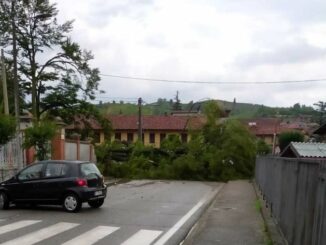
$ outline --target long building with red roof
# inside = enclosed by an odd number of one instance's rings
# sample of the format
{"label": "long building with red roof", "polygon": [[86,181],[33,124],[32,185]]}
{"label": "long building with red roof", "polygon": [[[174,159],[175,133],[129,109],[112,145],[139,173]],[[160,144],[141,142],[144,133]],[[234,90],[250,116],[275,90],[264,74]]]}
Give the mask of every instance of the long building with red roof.
{"label": "long building with red roof", "polygon": [[[142,139],[145,145],[152,145],[156,147],[159,147],[162,141],[167,135],[172,134],[180,135],[179,136],[182,142],[188,142],[190,138],[190,131],[201,129],[206,121],[205,116],[184,116],[162,115],[159,116],[155,115],[143,115],[141,119]],[[138,141],[138,130],[139,120],[137,115],[109,115],[107,117],[111,124],[114,133],[111,136],[111,140],[118,140],[132,143]],[[106,139],[99,123],[95,120],[91,119],[87,121],[89,127],[93,129],[95,135],[98,143],[102,143]],[[66,127],[66,131],[71,131],[84,128],[86,126],[84,122],[80,120],[76,120],[75,123]]]}

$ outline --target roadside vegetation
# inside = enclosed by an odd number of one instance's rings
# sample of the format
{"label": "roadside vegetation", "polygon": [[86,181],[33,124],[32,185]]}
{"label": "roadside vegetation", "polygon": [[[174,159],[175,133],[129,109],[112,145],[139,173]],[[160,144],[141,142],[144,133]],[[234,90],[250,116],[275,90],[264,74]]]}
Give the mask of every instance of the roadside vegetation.
{"label": "roadside vegetation", "polygon": [[14,135],[16,131],[16,125],[15,118],[11,116],[2,114],[0,112],[0,145],[6,144]]}
{"label": "roadside vegetation", "polygon": [[142,178],[157,179],[207,180],[222,181],[227,181],[233,179],[251,178],[253,176],[255,159],[257,151],[257,141],[243,125],[236,120],[228,120],[224,122],[217,120],[220,110],[216,103],[212,102],[207,104],[205,108],[205,112],[208,119],[206,124],[201,131],[192,132],[191,139],[188,143],[182,143],[177,135],[169,135],[161,144],[159,149],[149,146],[145,146],[140,142],[131,145],[124,142],[106,142],[96,147],[96,154],[99,165],[104,174],[112,177],[138,179]]}
{"label": "roadside vegetation", "polygon": [[[0,114],[3,110],[3,93],[7,94],[9,105],[9,111],[12,115],[16,108],[20,113],[24,110],[32,113],[33,121],[33,127],[26,130],[26,135],[23,147],[28,148],[33,146],[36,150],[36,159],[41,160],[46,159],[50,152],[49,142],[53,137],[55,133],[53,122],[59,119],[68,125],[72,123],[78,116],[79,123],[84,123],[86,130],[89,129],[88,120],[93,119],[100,123],[103,129],[107,132],[111,126],[91,101],[95,100],[97,94],[104,92],[99,90],[100,70],[91,66],[93,55],[90,51],[84,49],[70,37],[73,30],[73,20],[60,23],[57,18],[58,14],[57,4],[47,0],[42,1],[34,0],[27,1],[19,0],[15,1],[7,0],[0,0],[0,46],[5,50],[4,64],[8,87],[8,92],[3,90],[0,84]],[[14,133],[16,125],[10,117],[0,116],[0,144],[6,143]],[[14,106],[14,83],[19,84],[18,98],[19,106]],[[93,136],[88,132],[81,135]],[[31,98],[30,102],[26,101],[26,97]]]}
{"label": "roadside vegetation", "polygon": [[56,125],[52,122],[42,121],[38,123],[33,125],[33,127],[27,128],[25,131],[25,139],[23,145],[24,149],[28,149],[32,147],[36,150],[36,154],[35,157],[39,160],[46,160],[50,158],[50,149],[51,151],[50,140],[55,136],[56,130]]}
{"label": "roadside vegetation", "polygon": [[290,131],[288,132],[284,132],[279,135],[279,145],[281,152],[292,142],[304,142],[304,135],[302,133],[294,131]]}

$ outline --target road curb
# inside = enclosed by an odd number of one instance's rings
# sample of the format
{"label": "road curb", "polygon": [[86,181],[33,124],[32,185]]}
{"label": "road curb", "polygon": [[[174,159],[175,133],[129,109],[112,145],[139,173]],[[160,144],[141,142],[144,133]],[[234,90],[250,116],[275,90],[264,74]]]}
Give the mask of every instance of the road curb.
{"label": "road curb", "polygon": [[252,183],[257,199],[262,203],[260,212],[264,222],[266,228],[273,245],[288,245],[288,244],[282,232],[272,216],[271,212],[270,211],[266,206],[262,196],[259,191],[258,187],[255,181],[253,179]]}
{"label": "road curb", "polygon": [[205,204],[203,209],[198,219],[195,223],[189,230],[187,234],[183,240],[180,244],[181,245],[191,245],[193,242],[194,238],[198,231],[202,228],[205,223],[206,217],[208,215],[209,211],[212,207],[219,194],[224,187],[225,185],[225,183],[224,183],[220,186],[216,188],[218,188],[216,194]]}
{"label": "road curb", "polygon": [[120,184],[129,182],[131,180],[127,179],[110,179],[112,180],[107,180],[105,181],[105,185],[108,187]]}

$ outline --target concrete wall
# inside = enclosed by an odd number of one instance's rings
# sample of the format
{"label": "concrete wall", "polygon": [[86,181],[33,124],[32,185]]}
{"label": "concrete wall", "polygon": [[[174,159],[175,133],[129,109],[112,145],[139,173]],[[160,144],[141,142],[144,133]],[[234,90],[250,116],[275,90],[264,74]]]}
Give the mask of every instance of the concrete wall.
{"label": "concrete wall", "polygon": [[271,210],[273,216],[290,245],[301,245],[310,244],[319,245],[326,244],[326,187],[325,183],[326,175],[326,161],[270,157],[259,157],[256,161],[256,169],[255,178],[257,183],[268,206]]}

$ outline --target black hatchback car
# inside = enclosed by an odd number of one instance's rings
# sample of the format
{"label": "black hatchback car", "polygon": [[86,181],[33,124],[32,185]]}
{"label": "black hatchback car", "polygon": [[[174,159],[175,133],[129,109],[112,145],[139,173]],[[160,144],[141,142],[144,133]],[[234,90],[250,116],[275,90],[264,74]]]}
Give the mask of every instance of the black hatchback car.
{"label": "black hatchback car", "polygon": [[103,204],[106,197],[107,188],[104,183],[104,179],[100,172],[94,163],[78,161],[62,161],[50,160],[48,161],[41,161],[28,166],[10,179],[0,183],[0,209],[8,209],[11,203],[16,204],[25,203],[34,205],[41,204],[57,204],[62,205],[65,210],[69,212],[78,212],[81,208],[83,202],[87,202],[92,208],[99,208]]}

